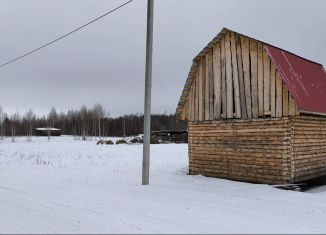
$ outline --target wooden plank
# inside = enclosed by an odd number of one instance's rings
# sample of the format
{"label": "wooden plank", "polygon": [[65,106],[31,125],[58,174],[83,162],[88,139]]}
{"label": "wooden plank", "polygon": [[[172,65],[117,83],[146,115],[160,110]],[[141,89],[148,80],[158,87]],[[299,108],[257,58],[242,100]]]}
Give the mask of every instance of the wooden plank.
{"label": "wooden plank", "polygon": [[213,49],[213,66],[214,86],[214,119],[219,119],[221,118],[222,98],[222,92],[221,63],[221,51],[220,46],[218,43]]}
{"label": "wooden plank", "polygon": [[192,90],[190,89],[188,96],[188,120],[191,121],[192,121]]}
{"label": "wooden plank", "polygon": [[210,50],[208,53],[208,67],[207,65],[208,70],[209,86],[209,120],[214,120],[214,85],[213,68],[213,50]]}
{"label": "wooden plank", "polygon": [[250,54],[251,74],[251,85],[252,105],[252,115],[254,119],[257,119],[258,117],[258,89],[257,91],[258,85],[258,50],[257,41],[252,39],[250,41]]}
{"label": "wooden plank", "polygon": [[202,62],[202,99],[203,116],[203,120],[207,120],[206,117],[206,59],[207,58],[203,57]]}
{"label": "wooden plank", "polygon": [[270,87],[271,91],[271,98],[270,96],[271,102],[271,117],[276,117],[276,69],[273,63],[271,66],[271,83]]}
{"label": "wooden plank", "polygon": [[235,112],[236,118],[242,118],[241,113],[240,94],[239,80],[238,65],[237,55],[236,46],[236,40],[235,33],[233,32],[231,32],[231,38],[230,36],[231,43],[231,47],[232,65],[233,76],[234,92],[234,96]]}
{"label": "wooden plank", "polygon": [[270,68],[271,64],[270,59],[268,55],[264,50],[263,52],[264,72],[264,114],[268,113],[266,112],[271,112],[270,105]]}
{"label": "wooden plank", "polygon": [[227,106],[227,118],[230,119],[234,118],[234,114],[233,95],[233,87],[232,68],[231,48],[230,39],[230,35],[231,34],[227,33],[224,39],[225,41],[225,48],[226,68],[226,78]]}
{"label": "wooden plank", "polygon": [[199,62],[198,73],[199,73],[198,82],[199,94],[198,107],[198,119],[199,121],[203,121],[203,90],[203,81],[202,62]]}
{"label": "wooden plank", "polygon": [[190,121],[194,121],[194,98],[193,100],[194,96],[194,91],[193,87],[194,89],[193,82],[190,88]]}
{"label": "wooden plank", "polygon": [[196,81],[195,79],[192,85],[192,90],[193,94],[192,95],[193,102],[192,106],[194,107],[192,107],[193,111],[192,117],[192,121],[196,121],[196,113],[195,115],[196,109]]}
{"label": "wooden plank", "polygon": [[206,64],[205,68],[206,66],[205,72],[206,70],[205,79],[205,120],[210,120],[209,117],[210,112],[209,99],[210,98],[209,87],[210,83],[209,80],[210,74],[209,76],[210,71],[209,60],[209,56],[207,53],[205,56],[206,63],[204,64]]}
{"label": "wooden plank", "polygon": [[263,47],[262,43],[258,42],[258,110],[259,116],[264,116],[264,81],[263,56]]}
{"label": "wooden plank", "polygon": [[184,105],[185,109],[185,120],[188,121],[189,119],[189,104],[187,103],[189,103],[188,99],[187,99]]}
{"label": "wooden plank", "polygon": [[221,117],[225,119],[227,116],[227,101],[226,84],[226,67],[225,50],[225,42],[222,38],[221,43],[221,63],[222,69],[221,67],[222,83],[222,112]]}
{"label": "wooden plank", "polygon": [[252,119],[252,111],[251,90],[250,71],[250,67],[249,44],[249,38],[241,36],[241,41],[242,57],[243,67],[244,77],[244,81],[245,91],[246,101],[247,113],[248,119]]}
{"label": "wooden plank", "polygon": [[244,79],[243,66],[242,57],[242,53],[240,37],[239,35],[236,35],[236,49],[238,64],[239,85],[240,95],[241,113],[242,119],[246,119],[248,118],[247,114],[246,101],[245,90]]}
{"label": "wooden plank", "polygon": [[191,84],[189,94],[189,120],[192,121],[193,121],[193,113],[194,115],[193,106],[193,87]]}
{"label": "wooden plank", "polygon": [[[296,104],[295,107],[296,107],[295,114],[296,115],[300,115],[300,112],[298,104]],[[324,116],[326,116],[326,114],[321,115]]]}
{"label": "wooden plank", "polygon": [[195,91],[196,95],[195,100],[196,100],[195,105],[195,121],[198,121],[199,119],[199,72],[198,68],[197,68],[195,80]]}
{"label": "wooden plank", "polygon": [[180,120],[185,120],[186,119],[185,116],[185,107],[184,105],[182,111],[180,115]]}
{"label": "wooden plank", "polygon": [[196,103],[197,107],[197,121],[199,121],[199,112],[200,112],[199,108],[200,102],[199,104],[200,100],[199,98],[200,94],[200,72],[198,67],[197,70],[197,80],[196,84],[197,90],[197,97],[196,95],[197,105]]}
{"label": "wooden plank", "polygon": [[196,75],[195,73],[193,80],[192,86],[193,94],[193,121],[196,121]]}
{"label": "wooden plank", "polygon": [[288,112],[289,108],[288,110],[289,100],[289,93],[286,85],[283,81],[283,116],[288,116]]}
{"label": "wooden plank", "polygon": [[296,104],[294,99],[292,97],[290,93],[289,95],[289,110],[288,115],[293,116],[297,115],[296,114]]}
{"label": "wooden plank", "polygon": [[283,84],[282,78],[281,78],[279,73],[277,71],[276,73],[276,117],[282,117],[283,115],[283,110],[282,106],[283,102],[282,95],[283,92],[282,87],[282,82]]}

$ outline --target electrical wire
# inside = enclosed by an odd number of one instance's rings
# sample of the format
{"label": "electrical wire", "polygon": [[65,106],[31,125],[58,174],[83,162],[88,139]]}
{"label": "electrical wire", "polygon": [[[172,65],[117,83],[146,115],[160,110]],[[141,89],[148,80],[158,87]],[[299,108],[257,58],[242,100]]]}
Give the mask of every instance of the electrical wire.
{"label": "electrical wire", "polygon": [[135,0],[130,0],[113,9],[90,21],[87,23],[57,38],[41,46],[22,55],[18,57],[0,65],[0,69],[1,68],[19,60],[32,54],[61,40],[82,29],[99,20],[112,13],[129,4]]}

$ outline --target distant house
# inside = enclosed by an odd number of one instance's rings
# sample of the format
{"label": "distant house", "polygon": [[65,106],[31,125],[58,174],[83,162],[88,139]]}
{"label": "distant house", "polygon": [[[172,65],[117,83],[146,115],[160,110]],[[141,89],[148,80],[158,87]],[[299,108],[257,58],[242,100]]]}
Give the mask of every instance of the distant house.
{"label": "distant house", "polygon": [[50,131],[50,135],[53,136],[61,136],[61,129],[53,128],[36,128],[35,131],[36,136],[48,136]]}
{"label": "distant house", "polygon": [[188,77],[176,111],[176,117],[181,120],[188,120],[189,142],[189,168],[190,174],[200,174],[206,176],[223,178],[241,181],[272,184],[295,183],[312,179],[326,175],[326,72],[322,65],[266,43],[232,31],[224,28],[195,58]]}

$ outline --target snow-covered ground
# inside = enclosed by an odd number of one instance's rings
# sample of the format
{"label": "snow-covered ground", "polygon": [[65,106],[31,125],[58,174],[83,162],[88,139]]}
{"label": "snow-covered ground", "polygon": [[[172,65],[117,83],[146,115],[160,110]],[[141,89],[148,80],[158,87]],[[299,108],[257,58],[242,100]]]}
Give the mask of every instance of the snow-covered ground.
{"label": "snow-covered ground", "polygon": [[86,142],[75,141],[70,137],[53,138],[50,142],[40,137],[29,143],[22,139],[15,143],[8,141],[0,142],[0,233],[326,233],[326,188],[322,187],[305,193],[278,190],[266,185],[256,185],[195,176],[187,176],[187,145],[151,145],[151,186],[141,186],[142,145],[97,146],[95,141]]}

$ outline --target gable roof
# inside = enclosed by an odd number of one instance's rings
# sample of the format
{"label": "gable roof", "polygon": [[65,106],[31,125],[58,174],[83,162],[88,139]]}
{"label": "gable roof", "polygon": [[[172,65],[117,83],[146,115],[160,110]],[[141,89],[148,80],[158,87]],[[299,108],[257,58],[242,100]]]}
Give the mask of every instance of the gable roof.
{"label": "gable roof", "polygon": [[[300,111],[315,113],[326,113],[326,104],[320,101],[326,101],[326,72],[322,65],[304,58],[282,49],[261,41],[249,37],[251,39],[261,42],[264,46],[264,48],[271,60],[275,65],[277,69],[295,101],[298,105]],[[190,71],[176,110],[176,117],[180,116],[189,93],[192,82],[195,76],[198,65],[198,61],[223,38],[227,33],[232,32],[245,37],[248,37],[223,27],[221,32],[194,58]]]}

